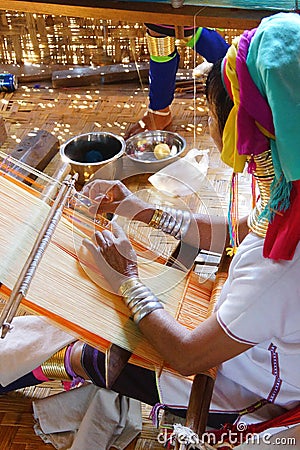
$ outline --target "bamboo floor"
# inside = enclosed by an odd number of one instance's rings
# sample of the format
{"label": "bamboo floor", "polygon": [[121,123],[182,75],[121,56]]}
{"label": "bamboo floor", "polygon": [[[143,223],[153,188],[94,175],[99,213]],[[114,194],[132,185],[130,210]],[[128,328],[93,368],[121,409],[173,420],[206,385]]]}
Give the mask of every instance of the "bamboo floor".
{"label": "bamboo floor", "polygon": [[[32,399],[41,398],[61,392],[62,388],[59,382],[49,382],[42,385],[14,392],[6,395],[0,396],[0,450],[49,450],[55,448],[50,444],[45,444],[35,433],[33,428],[34,424],[34,420],[32,410]],[[142,404],[143,429],[141,435],[130,444],[126,450],[159,450],[163,448],[157,441],[158,430],[153,426],[149,416],[151,408],[147,405]],[[81,449],[84,450],[105,450],[100,447],[97,449]],[[112,448],[109,450],[116,450]]]}
{"label": "bamboo floor", "polygon": [[[139,120],[147,109],[148,88],[132,84],[124,84],[53,90],[50,85],[45,84],[21,86],[13,93],[0,93],[0,115],[4,120],[8,138],[0,149],[9,153],[26,135],[34,130],[43,129],[53,133],[62,142],[77,134],[93,131],[107,131],[123,135],[127,127]],[[209,173],[210,187],[205,186],[201,196],[214,208],[218,198],[218,204],[225,207],[230,175],[230,170],[220,163],[218,154],[208,134],[207,115],[203,93],[199,91],[195,102],[191,92],[177,92],[172,108],[173,121],[169,129],[182,135],[187,140],[187,150],[196,147],[210,150],[210,162]],[[40,387],[31,388],[0,397],[0,450],[38,450],[53,448],[50,444],[43,444],[33,431],[33,421],[31,405],[31,398],[42,397],[58,392],[62,387],[58,383],[45,383]],[[148,417],[151,409],[143,404],[143,430],[141,436],[127,450],[158,450],[163,448],[157,441],[158,430],[153,427]],[[60,160],[58,155],[54,160],[51,170],[55,169]],[[246,199],[241,208],[248,209]]]}

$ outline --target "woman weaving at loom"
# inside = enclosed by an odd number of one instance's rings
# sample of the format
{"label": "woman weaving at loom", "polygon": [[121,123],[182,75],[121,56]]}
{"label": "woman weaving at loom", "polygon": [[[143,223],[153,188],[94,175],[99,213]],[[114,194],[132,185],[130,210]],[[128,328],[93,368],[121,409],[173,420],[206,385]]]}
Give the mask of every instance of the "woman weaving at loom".
{"label": "woman weaving at loom", "polygon": [[[115,292],[119,292],[130,309],[134,320],[142,332],[170,365],[184,375],[197,373],[220,364],[211,405],[211,411],[236,413],[246,421],[268,419],[298,405],[300,400],[300,341],[299,318],[300,218],[300,132],[300,16],[291,13],[276,15],[263,20],[257,29],[245,32],[229,50],[222,63],[215,64],[207,80],[207,97],[210,110],[210,125],[211,133],[220,149],[222,159],[232,167],[235,172],[242,172],[246,163],[258,181],[262,199],[248,219],[249,231],[233,258],[227,280],[213,314],[193,331],[189,331],[175,321],[164,309],[163,305],[140,280],[134,251],[122,230],[114,224],[111,231],[96,232],[94,242],[85,241],[85,245],[94,261]],[[129,215],[190,244],[198,244],[198,234],[201,247],[223,250],[225,224],[215,218],[193,217],[187,212],[159,209],[143,204],[120,183],[96,181],[86,186],[85,191],[94,203],[93,208],[99,212],[115,212]],[[154,372],[128,364],[113,386],[114,390],[153,405],[160,402],[174,407],[185,406],[190,392],[190,382],[163,371],[158,390]],[[72,337],[44,323],[43,330],[50,337],[45,344],[54,351],[62,348],[62,364],[70,378],[79,376],[91,380],[98,386],[105,387],[105,359],[103,354],[88,345],[77,341],[71,348]],[[2,364],[0,375],[1,393],[47,379],[46,363],[36,369],[33,365],[36,359],[26,355],[27,361],[16,371],[20,377],[6,373],[7,364]],[[1,359],[18,366],[13,352],[22,348],[23,342],[15,343],[13,330],[1,344]],[[18,318],[21,328],[28,318]]]}

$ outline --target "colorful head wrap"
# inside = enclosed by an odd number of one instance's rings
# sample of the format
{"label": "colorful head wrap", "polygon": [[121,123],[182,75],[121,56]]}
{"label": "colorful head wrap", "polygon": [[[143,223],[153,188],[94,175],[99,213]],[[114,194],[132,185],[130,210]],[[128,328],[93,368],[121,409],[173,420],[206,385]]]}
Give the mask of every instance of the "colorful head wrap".
{"label": "colorful head wrap", "polygon": [[226,61],[223,65],[223,77],[225,86],[230,83],[234,105],[224,128],[222,159],[237,172],[243,171],[247,155],[257,155],[271,148],[275,174],[268,210],[263,212],[270,220],[264,248],[264,256],[274,259],[292,259],[296,247],[300,239],[300,41],[300,15],[293,13],[280,13],[263,20],[257,29],[247,31],[233,43],[226,55]]}

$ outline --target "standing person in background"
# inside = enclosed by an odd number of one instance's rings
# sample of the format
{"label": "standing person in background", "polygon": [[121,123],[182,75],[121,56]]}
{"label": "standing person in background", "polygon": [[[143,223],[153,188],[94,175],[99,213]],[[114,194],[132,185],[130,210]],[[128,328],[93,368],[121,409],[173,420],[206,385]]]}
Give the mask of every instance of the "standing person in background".
{"label": "standing person in background", "polygon": [[[143,117],[129,128],[125,136],[127,138],[133,135],[146,130],[163,130],[171,124],[172,116],[170,106],[174,98],[176,75],[178,69],[180,57],[175,44],[175,27],[167,25],[153,24],[146,23],[147,30],[146,36],[150,57],[149,84],[149,106],[147,111]],[[212,64],[224,56],[229,46],[225,41],[220,34],[213,30],[201,27],[197,28],[196,27],[184,27],[184,37],[187,46],[192,48]]]}

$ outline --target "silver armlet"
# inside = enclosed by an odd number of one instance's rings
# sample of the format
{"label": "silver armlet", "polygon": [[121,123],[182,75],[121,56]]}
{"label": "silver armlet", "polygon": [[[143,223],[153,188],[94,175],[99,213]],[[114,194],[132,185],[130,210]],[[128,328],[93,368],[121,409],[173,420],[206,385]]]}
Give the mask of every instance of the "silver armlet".
{"label": "silver armlet", "polygon": [[188,230],[192,217],[190,212],[185,210],[181,210],[173,208],[167,207],[158,207],[155,211],[148,225],[151,226],[173,236],[179,240],[184,238]]}
{"label": "silver armlet", "polygon": [[136,276],[125,281],[119,288],[119,292],[123,297],[124,302],[131,312],[134,322],[138,325],[141,320],[156,309],[164,309],[163,305],[156,297],[149,288],[142,283]]}

